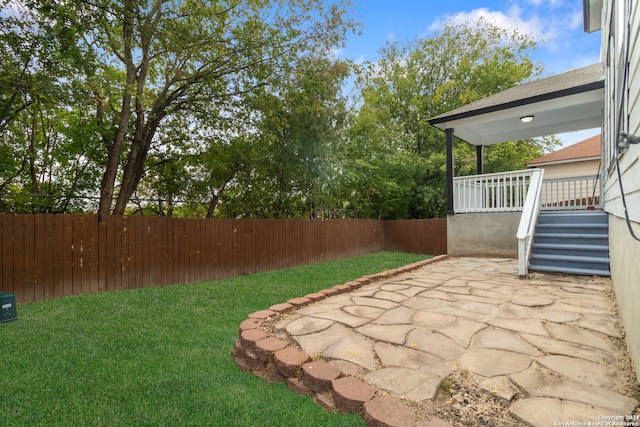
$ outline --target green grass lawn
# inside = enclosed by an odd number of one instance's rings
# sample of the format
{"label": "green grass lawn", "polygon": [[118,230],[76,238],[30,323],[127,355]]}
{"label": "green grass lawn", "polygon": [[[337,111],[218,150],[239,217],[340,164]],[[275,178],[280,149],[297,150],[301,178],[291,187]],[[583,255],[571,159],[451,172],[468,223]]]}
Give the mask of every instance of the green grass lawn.
{"label": "green grass lawn", "polygon": [[0,424],[10,426],[349,426],[365,425],[355,414],[338,414],[323,410],[309,397],[298,396],[288,390],[284,384],[267,383],[237,368],[229,354],[238,335],[238,325],[251,313],[285,301],[366,275],[422,260],[427,256],[384,252],[377,254],[205,283],[95,294],[18,305],[18,320],[0,325]]}

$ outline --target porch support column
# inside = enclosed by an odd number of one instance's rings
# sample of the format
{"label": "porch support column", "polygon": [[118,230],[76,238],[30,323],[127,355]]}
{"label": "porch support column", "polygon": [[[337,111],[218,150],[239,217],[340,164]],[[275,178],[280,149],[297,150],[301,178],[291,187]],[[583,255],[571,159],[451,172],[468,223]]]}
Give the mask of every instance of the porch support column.
{"label": "porch support column", "polygon": [[477,145],[476,148],[477,168],[477,175],[482,175],[483,173],[484,168],[483,159],[483,150],[484,146],[480,145]]}
{"label": "porch support column", "polygon": [[445,130],[446,138],[446,177],[447,199],[447,214],[454,214],[453,180],[454,172],[454,128],[449,128]]}

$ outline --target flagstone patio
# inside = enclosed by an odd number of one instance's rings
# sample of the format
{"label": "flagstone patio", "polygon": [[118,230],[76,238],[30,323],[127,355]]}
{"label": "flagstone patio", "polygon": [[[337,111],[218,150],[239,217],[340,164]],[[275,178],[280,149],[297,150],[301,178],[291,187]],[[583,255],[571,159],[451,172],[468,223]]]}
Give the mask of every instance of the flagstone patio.
{"label": "flagstone patio", "polygon": [[326,408],[360,412],[369,425],[460,426],[464,425],[545,426],[606,422],[621,416],[637,416],[630,422],[638,422],[638,384],[626,351],[609,278],[542,274],[532,274],[526,279],[519,279],[516,261],[508,259],[456,258],[439,257],[436,262],[423,263],[365,278],[287,302],[253,314],[242,324],[234,355],[239,366],[271,380],[284,380],[294,392],[313,395]]}

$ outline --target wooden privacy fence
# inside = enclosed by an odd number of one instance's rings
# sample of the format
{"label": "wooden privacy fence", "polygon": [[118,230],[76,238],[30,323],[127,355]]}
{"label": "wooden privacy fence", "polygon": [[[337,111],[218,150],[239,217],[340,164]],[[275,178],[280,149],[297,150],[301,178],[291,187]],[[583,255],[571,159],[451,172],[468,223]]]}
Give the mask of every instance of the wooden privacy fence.
{"label": "wooden privacy fence", "polygon": [[0,214],[0,292],[14,292],[19,303],[88,293],[213,280],[366,254],[386,250],[433,254],[446,253],[446,219],[403,221],[387,221],[347,219],[334,220],[266,219],[194,219],[134,216],[113,216],[100,223],[96,215]]}
{"label": "wooden privacy fence", "polygon": [[447,253],[447,220],[444,218],[440,219],[406,220],[383,221],[383,230],[385,238],[384,246],[384,250],[397,252],[416,253],[438,255]]}

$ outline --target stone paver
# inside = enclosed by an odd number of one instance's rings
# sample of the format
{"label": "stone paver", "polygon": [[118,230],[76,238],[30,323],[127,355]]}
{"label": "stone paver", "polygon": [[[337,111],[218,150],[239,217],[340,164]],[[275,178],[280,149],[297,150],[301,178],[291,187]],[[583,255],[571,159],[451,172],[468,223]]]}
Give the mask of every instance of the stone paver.
{"label": "stone paver", "polygon": [[454,341],[447,337],[439,333],[422,328],[416,329],[407,334],[406,346],[435,355],[445,360],[452,361],[458,359],[464,352],[464,348],[460,346]]}
{"label": "stone paver", "polygon": [[302,365],[311,359],[308,354],[294,347],[289,347],[274,352],[274,365],[280,374],[285,377],[297,377]]}
{"label": "stone paver", "polygon": [[533,360],[530,356],[520,354],[516,352],[490,349],[467,350],[458,360],[458,364],[460,368],[465,369],[486,378],[490,378],[502,375],[507,375],[522,371],[526,369],[532,364]]}
{"label": "stone paver", "polygon": [[242,369],[268,373],[269,380],[283,380],[293,392],[313,395],[322,406],[361,413],[369,426],[457,426],[456,419],[442,420],[429,411],[444,379],[459,371],[472,376],[479,389],[508,405],[514,423],[540,427],[569,422],[579,423],[597,422],[599,416],[629,415],[639,407],[630,390],[638,390],[625,349],[608,278],[535,274],[526,279],[519,279],[516,261],[507,259],[451,258],[442,257],[434,262],[424,262],[336,286],[253,313],[240,326],[233,358]]}
{"label": "stone paver", "polygon": [[497,376],[495,377],[482,379],[479,384],[480,388],[486,392],[486,393],[490,393],[508,402],[510,402],[519,391],[515,385],[506,377],[502,376]]}
{"label": "stone paver", "polygon": [[493,327],[486,328],[476,334],[474,340],[474,346],[479,348],[500,350],[504,350],[520,354],[532,356],[540,356],[541,352],[532,345],[524,341],[510,331],[505,330]]}
{"label": "stone paver", "polygon": [[596,331],[614,338],[622,338],[623,336],[621,330],[616,323],[615,317],[604,317],[601,315],[583,314],[575,323],[576,325]]}
{"label": "stone paver", "polygon": [[387,367],[372,371],[364,377],[365,381],[402,398],[407,398],[418,402],[424,400],[433,398],[441,381],[436,375],[425,371],[401,367]]}
{"label": "stone paver", "polygon": [[353,315],[346,312],[342,309],[334,310],[324,313],[318,313],[313,316],[326,319],[351,327],[357,327],[369,322],[371,320],[366,317],[362,317]]}
{"label": "stone paver", "polygon": [[611,383],[613,377],[610,367],[574,357],[555,355],[547,355],[537,359],[538,364],[556,372],[560,372],[565,376],[573,380],[600,387],[605,387]]}
{"label": "stone paver", "polygon": [[369,306],[363,306],[355,305],[353,306],[347,306],[343,308],[344,311],[354,316],[358,316],[362,318],[366,318],[375,319],[379,317],[387,311],[382,308],[373,307]]}
{"label": "stone paver", "polygon": [[352,330],[342,325],[334,323],[328,328],[319,332],[310,334],[298,335],[294,336],[294,340],[300,345],[303,350],[313,355],[320,353],[332,345],[337,341],[344,339],[347,336],[353,334]]}
{"label": "stone paver", "polygon": [[354,377],[350,376],[334,380],[332,384],[332,396],[337,408],[349,412],[354,412],[358,413],[362,411],[363,405],[375,396],[375,389],[361,380]]}
{"label": "stone paver", "polygon": [[328,319],[323,319],[311,317],[300,317],[287,325],[286,329],[289,334],[296,336],[310,334],[323,331],[329,328],[334,325],[334,322]]}
{"label": "stone paver", "polygon": [[544,336],[548,336],[549,334],[543,323],[538,319],[531,319],[521,318],[516,321],[512,318],[496,318],[488,322],[490,325],[512,331]]}
{"label": "stone paver", "polygon": [[416,328],[415,326],[410,324],[392,325],[385,325],[369,324],[356,329],[357,332],[371,338],[378,340],[382,340],[396,344],[403,345],[407,340],[408,333]]}
{"label": "stone paver", "polygon": [[422,351],[395,345],[384,342],[379,342],[375,345],[374,350],[380,361],[383,366],[392,366],[405,367],[416,370],[420,370],[430,372],[441,378],[445,378],[455,371],[456,367],[455,363],[446,361],[438,357]]}
{"label": "stone paver", "polygon": [[607,364],[611,364],[613,360],[613,355],[598,349],[585,345],[576,344],[569,342],[563,341],[549,337],[544,337],[536,335],[524,334],[519,335],[525,340],[535,346],[543,352],[550,354],[564,355],[588,360],[599,363]]}
{"label": "stone paver", "polygon": [[[516,401],[511,405],[510,410],[517,418],[533,426],[547,426],[562,425],[573,422],[580,426],[580,420],[593,420],[592,423],[600,422],[598,417],[615,416],[615,414],[609,410],[579,403],[550,398],[527,398]],[[585,421],[588,425],[589,421]]]}
{"label": "stone paver", "polygon": [[528,369],[510,376],[511,381],[526,392],[530,396],[553,397],[568,401],[603,407],[619,414],[630,414],[639,403],[631,397],[624,396],[609,388],[592,386],[582,382],[563,377],[554,371],[551,374],[535,365]]}
{"label": "stone paver", "polygon": [[468,347],[474,335],[479,331],[487,327],[487,325],[483,323],[463,318],[457,318],[455,325],[447,327],[434,327],[434,331],[439,333],[453,340],[461,347]]}
{"label": "stone paver", "polygon": [[332,388],[332,381],[336,379],[340,376],[340,372],[327,362],[319,360],[317,361],[307,363],[302,366],[303,373],[302,378],[303,383],[311,390],[317,393],[329,392]]}
{"label": "stone paver", "polygon": [[612,341],[603,337],[597,333],[584,328],[572,325],[549,323],[546,327],[547,329],[553,337],[559,340],[572,342],[578,344],[586,344],[590,346],[607,352],[611,352],[615,351],[615,346]]}
{"label": "stone paver", "polygon": [[357,334],[352,334],[345,338],[336,342],[322,352],[322,356],[332,359],[338,359],[343,360],[357,364],[369,370],[376,370],[376,362],[373,349],[374,343],[372,340]]}
{"label": "stone paver", "polygon": [[396,401],[386,397],[377,397],[364,404],[365,412],[365,419],[370,427],[411,427],[415,425],[415,410],[403,405]]}
{"label": "stone paver", "polygon": [[406,324],[412,324],[412,318],[415,313],[416,315],[416,310],[410,309],[406,307],[401,306],[388,310],[383,314],[376,319],[372,322],[381,325]]}

